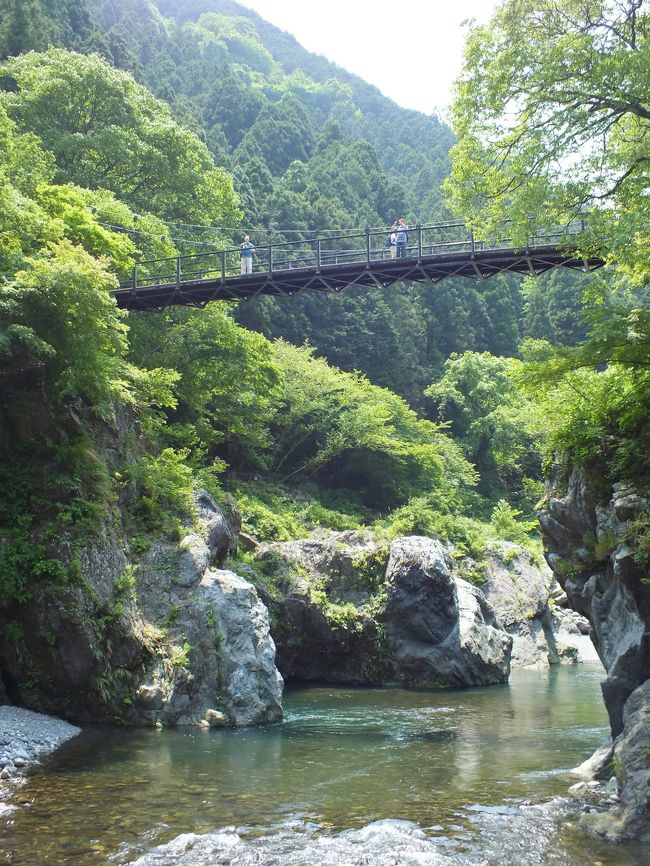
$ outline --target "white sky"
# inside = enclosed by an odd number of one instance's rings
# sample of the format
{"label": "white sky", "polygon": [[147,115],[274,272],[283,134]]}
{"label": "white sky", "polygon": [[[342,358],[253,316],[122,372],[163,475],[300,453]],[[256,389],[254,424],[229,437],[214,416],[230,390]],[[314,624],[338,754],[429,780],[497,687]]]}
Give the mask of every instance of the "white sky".
{"label": "white sky", "polygon": [[460,25],[468,18],[485,24],[498,4],[497,0],[367,0],[326,0],[318,3],[308,0],[238,0],[240,4],[254,10],[269,22],[292,34],[302,46],[311,52],[320,54],[377,87],[402,107],[416,109],[428,114],[435,112],[444,117],[452,97],[452,83],[461,71],[465,28]]}

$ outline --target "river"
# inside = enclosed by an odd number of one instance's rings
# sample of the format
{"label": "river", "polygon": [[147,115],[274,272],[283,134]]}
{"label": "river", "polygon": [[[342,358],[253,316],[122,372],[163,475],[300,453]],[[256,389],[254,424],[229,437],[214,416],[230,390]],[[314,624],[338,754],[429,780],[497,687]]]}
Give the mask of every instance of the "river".
{"label": "river", "polygon": [[139,866],[274,866],[416,866],[645,866],[649,854],[631,846],[612,846],[590,838],[577,827],[580,807],[565,797],[572,780],[565,772],[589,756],[606,738],[608,729],[598,683],[604,675],[599,665],[588,663],[539,671],[514,671],[508,685],[460,690],[357,689],[334,687],[291,688],[285,692],[285,722],[263,729],[235,730],[142,731],[89,728],[64,746],[17,791],[0,840],[0,861],[20,866],[119,864],[135,863]]}

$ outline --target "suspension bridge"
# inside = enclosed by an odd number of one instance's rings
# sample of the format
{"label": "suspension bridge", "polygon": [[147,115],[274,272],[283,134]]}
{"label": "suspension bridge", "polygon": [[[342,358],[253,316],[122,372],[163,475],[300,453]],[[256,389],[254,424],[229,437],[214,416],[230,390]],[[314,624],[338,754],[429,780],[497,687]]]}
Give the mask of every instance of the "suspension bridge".
{"label": "suspension bridge", "polygon": [[448,277],[457,276],[482,281],[504,272],[537,276],[557,267],[588,271],[601,267],[605,262],[597,256],[582,257],[576,253],[580,236],[586,227],[581,220],[557,230],[535,236],[522,248],[515,247],[508,236],[478,241],[462,222],[410,226],[404,257],[394,258],[386,244],[390,229],[366,229],[358,233],[321,235],[305,240],[256,245],[252,274],[241,275],[239,247],[139,262],[134,266],[131,277],[114,292],[118,308],[152,311],[175,305],[202,307],[214,300],[246,300],[262,295],[289,297],[303,291],[337,293],[350,286],[386,287],[400,280],[434,284]]}

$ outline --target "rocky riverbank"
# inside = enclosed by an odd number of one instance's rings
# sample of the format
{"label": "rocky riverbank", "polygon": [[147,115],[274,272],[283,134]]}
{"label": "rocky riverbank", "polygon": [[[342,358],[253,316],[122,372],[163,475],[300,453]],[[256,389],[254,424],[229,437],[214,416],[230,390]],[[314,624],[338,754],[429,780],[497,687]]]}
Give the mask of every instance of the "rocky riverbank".
{"label": "rocky riverbank", "polygon": [[592,775],[598,780],[608,780],[614,771],[620,787],[620,803],[606,813],[585,816],[586,825],[597,833],[615,841],[630,839],[650,840],[650,765],[648,761],[650,750],[650,590],[648,586],[647,561],[639,547],[650,509],[650,491],[638,489],[632,484],[614,484],[609,501],[604,500],[603,492],[576,471],[568,479],[556,478],[540,516],[548,551],[547,560],[567,594],[570,605],[589,620],[594,644],[607,673],[602,689],[611,727],[613,746],[593,762]]}
{"label": "rocky riverbank", "polygon": [[13,706],[0,706],[0,779],[5,780],[9,779],[26,767],[38,763],[40,759],[50,754],[63,743],[80,733],[80,728],[56,718]]}

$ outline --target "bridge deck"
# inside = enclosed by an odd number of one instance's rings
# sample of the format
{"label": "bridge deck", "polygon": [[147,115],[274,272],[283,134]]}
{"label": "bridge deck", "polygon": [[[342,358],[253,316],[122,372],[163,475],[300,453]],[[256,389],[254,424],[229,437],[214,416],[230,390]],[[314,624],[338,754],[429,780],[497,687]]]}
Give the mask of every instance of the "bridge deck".
{"label": "bridge deck", "polygon": [[[238,249],[223,250],[211,253],[145,262],[135,268],[131,281],[115,292],[116,304],[123,309],[158,310],[171,305],[202,306],[213,300],[245,300],[258,295],[292,296],[302,291],[338,292],[350,286],[386,287],[397,281],[410,281],[436,283],[447,277],[458,276],[480,280],[505,272],[537,276],[557,266],[589,271],[603,265],[602,258],[578,258],[575,253],[575,243],[567,244],[566,235],[549,238],[520,250],[507,246],[492,245],[489,249],[469,238],[431,243],[431,229],[448,229],[462,224],[412,228],[410,238],[415,235],[417,243],[409,243],[406,258],[390,258],[387,248],[374,246],[371,230],[359,235],[271,245],[258,249],[253,274],[239,275]],[[358,249],[341,250],[340,242],[356,238],[365,242]]]}

